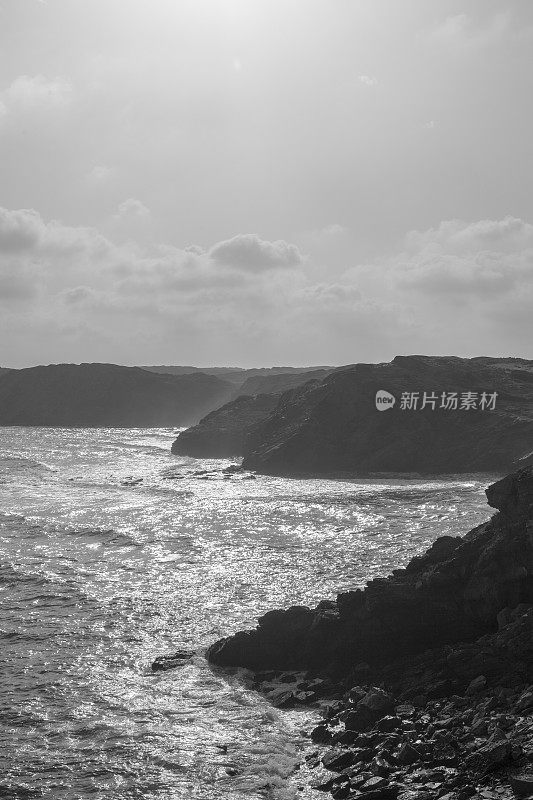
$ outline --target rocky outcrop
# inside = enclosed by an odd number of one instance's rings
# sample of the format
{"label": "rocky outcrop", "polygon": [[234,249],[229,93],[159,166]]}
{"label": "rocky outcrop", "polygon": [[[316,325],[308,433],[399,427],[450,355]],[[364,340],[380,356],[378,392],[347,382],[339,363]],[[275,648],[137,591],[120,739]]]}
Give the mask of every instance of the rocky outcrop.
{"label": "rocky outcrop", "polygon": [[[334,370],[323,376],[327,371],[251,376],[244,386],[253,394],[260,389],[270,394],[285,390],[273,401],[240,398],[211,415],[193,430],[181,434],[174,447],[174,452],[207,457],[227,457],[243,455],[245,468],[267,474],[294,475],[384,472],[430,474],[466,472],[503,472],[533,463],[533,362],[520,359],[506,359],[409,356],[396,358],[388,364],[360,364]],[[376,408],[376,395],[381,389],[387,392],[397,400],[383,412]],[[417,408],[405,408],[404,394],[417,396]],[[474,407],[466,402],[469,396],[474,398]],[[488,401],[493,395],[496,399],[492,408]]]}
{"label": "rocky outcrop", "polygon": [[371,580],[365,588],[338,594],[336,601],[323,601],[314,609],[296,606],[286,610],[271,611],[261,617],[255,630],[238,633],[211,646],[207,654],[210,661],[221,666],[241,666],[252,670],[323,669],[344,672],[361,662],[376,668],[402,657],[458,642],[468,642],[497,630],[499,614],[505,609],[533,603],[533,468],[527,467],[488,487],[488,502],[499,511],[487,522],[462,537],[441,537],[423,556],[414,558],[404,569],[396,569],[390,577]]}
{"label": "rocky outcrop", "polygon": [[99,427],[149,427],[190,425],[197,421],[209,411],[224,403],[232,393],[234,387],[214,376],[200,373],[177,376],[152,373],[139,368],[124,367],[111,364],[61,364],[9,371],[0,378],[0,425]]}
{"label": "rocky outcrop", "polygon": [[254,426],[275,410],[280,396],[273,394],[255,396],[241,396],[204,417],[198,424],[181,432],[172,445],[172,453],[200,458],[229,458],[243,455],[246,437]]}
{"label": "rocky outcrop", "polygon": [[[533,790],[533,704],[532,669],[533,610],[519,609],[512,614],[513,620],[484,642],[490,654],[485,675],[478,672],[463,674],[448,662],[463,663],[454,649],[429,653],[417,663],[411,663],[408,677],[400,664],[371,676],[379,685],[346,684],[345,688],[338,687],[338,698],[325,707],[324,719],[310,734],[318,749],[306,758],[312,774],[311,785],[338,798],[429,800],[434,797],[461,800],[471,797],[511,799],[516,796],[529,797]],[[502,664],[511,665],[511,670],[490,671],[495,656],[503,656]],[[481,648],[477,648],[477,663],[469,666],[479,669]],[[403,684],[395,679],[402,676]],[[468,674],[476,675],[469,681]]]}
{"label": "rocky outcrop", "polygon": [[309,372],[304,371],[269,374],[254,374],[247,378],[242,387],[235,389],[235,399],[208,415],[195,426],[181,432],[172,447],[172,453],[200,458],[224,458],[242,456],[247,448],[247,440],[257,425],[269,417],[276,409],[281,393],[291,388],[299,387],[312,381],[316,384],[328,374],[328,370],[322,369]]}
{"label": "rocky outcrop", "polygon": [[207,653],[214,664],[247,667],[253,671],[250,684],[280,709],[320,702],[323,719],[309,734],[316,749],[305,757],[310,788],[329,793],[337,800],[467,800],[473,796],[485,800],[513,800],[517,797],[533,797],[533,468],[529,466],[487,487],[487,499],[498,513],[463,537],[441,537],[427,552],[387,578],[371,581],[364,590],[340,594],[335,602],[322,602],[313,610],[302,607],[266,613],[256,629],[217,642]]}
{"label": "rocky outcrop", "polygon": [[370,669],[368,664],[360,664],[340,679],[303,672],[255,673],[251,684],[274,705],[283,708],[320,702],[323,718],[309,734],[315,749],[306,756],[310,787],[340,798],[355,800],[407,800],[467,800],[472,797],[494,800],[513,800],[517,797],[532,797],[533,786],[533,606],[522,604],[513,609],[506,608],[498,617],[498,631],[472,642],[443,647]]}
{"label": "rocky outcrop", "polygon": [[[286,475],[386,472],[421,473],[506,472],[533,461],[533,362],[520,359],[509,359],[401,356],[386,364],[360,364],[336,370],[321,382],[308,384],[283,394],[274,412],[255,426],[245,442],[244,467],[264,473]],[[376,392],[383,390],[395,396],[396,402],[383,412],[376,409]],[[460,407],[441,407],[443,394],[457,393]],[[497,394],[495,409],[478,407],[483,394]],[[418,395],[417,409],[403,408],[403,393]],[[461,409],[461,401],[468,392],[477,397],[477,408]]]}

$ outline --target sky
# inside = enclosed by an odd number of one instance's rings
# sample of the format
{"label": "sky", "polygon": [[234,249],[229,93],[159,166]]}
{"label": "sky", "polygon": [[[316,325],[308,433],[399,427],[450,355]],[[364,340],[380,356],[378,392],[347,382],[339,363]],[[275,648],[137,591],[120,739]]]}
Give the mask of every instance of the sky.
{"label": "sky", "polygon": [[101,361],[128,364],[183,364],[248,366],[334,364],[383,361],[408,353],[533,357],[533,3],[529,0],[101,0],[0,0],[0,366],[23,367],[43,363]]}

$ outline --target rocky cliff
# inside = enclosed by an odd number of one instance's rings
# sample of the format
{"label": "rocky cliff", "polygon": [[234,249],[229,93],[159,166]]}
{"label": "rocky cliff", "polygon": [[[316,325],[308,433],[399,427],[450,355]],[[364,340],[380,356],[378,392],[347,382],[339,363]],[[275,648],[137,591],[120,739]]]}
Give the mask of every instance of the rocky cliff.
{"label": "rocky cliff", "polygon": [[141,427],[190,425],[227,400],[233,391],[232,385],[213,376],[200,373],[177,376],[151,373],[142,369],[125,367],[109,364],[62,364],[7,371],[2,376],[0,382],[0,425]]}
{"label": "rocky cliff", "polygon": [[[403,356],[383,364],[359,364],[335,371],[319,383],[308,384],[283,394],[274,412],[256,425],[245,440],[244,467],[264,473],[281,475],[378,472],[449,473],[480,471],[505,472],[527,463],[533,451],[533,362],[520,359],[510,359]],[[393,396],[395,402],[383,405],[381,412],[376,406],[376,394],[381,391]],[[488,402],[489,396],[495,399],[493,408]]]}
{"label": "rocky cliff", "polygon": [[365,588],[339,594],[336,601],[324,601],[313,609],[298,606],[285,610],[274,610],[261,617],[257,628],[219,641],[210,647],[207,658],[216,665],[245,667],[254,670],[325,670],[347,672],[360,662],[377,668],[396,659],[453,643],[472,641],[481,635],[494,633],[498,627],[498,616],[503,610],[533,603],[533,467],[518,471],[487,488],[488,503],[499,511],[490,520],[462,537],[444,537],[436,540],[428,551],[388,577],[372,580]]}
{"label": "rocky cliff", "polygon": [[280,397],[274,394],[261,394],[257,396],[241,396],[207,415],[196,425],[180,433],[171,448],[174,454],[184,455],[200,458],[218,458],[242,456],[245,446],[245,439],[251,429],[274,410]]}
{"label": "rocky cliff", "polygon": [[242,388],[236,390],[236,398],[208,415],[195,426],[181,432],[172,446],[172,453],[195,457],[216,458],[243,456],[247,449],[247,441],[257,425],[270,416],[276,409],[282,391],[306,384],[312,379],[315,383],[329,373],[325,369],[309,372],[269,375],[254,375],[247,379]]}

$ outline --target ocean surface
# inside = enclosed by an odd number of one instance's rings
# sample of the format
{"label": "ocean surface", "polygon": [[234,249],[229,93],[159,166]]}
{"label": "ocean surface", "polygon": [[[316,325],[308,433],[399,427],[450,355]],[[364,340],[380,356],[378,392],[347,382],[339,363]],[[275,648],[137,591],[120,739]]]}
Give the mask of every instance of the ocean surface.
{"label": "ocean surface", "polygon": [[[78,429],[0,428],[0,797],[68,800],[141,798],[145,800],[270,798],[284,800],[315,796],[305,789],[305,770],[294,770],[310,746],[305,734],[316,711],[277,710],[244,685],[241,674],[228,675],[211,669],[201,654],[207,645],[222,636],[255,623],[257,616],[274,607],[315,603],[404,564],[440,535],[463,533],[489,516],[484,494],[488,476],[462,476],[441,480],[295,480],[221,472],[231,461],[182,458],[169,453],[176,432],[170,429]],[[198,652],[183,668],[152,675],[150,665],[156,656],[182,648]]]}

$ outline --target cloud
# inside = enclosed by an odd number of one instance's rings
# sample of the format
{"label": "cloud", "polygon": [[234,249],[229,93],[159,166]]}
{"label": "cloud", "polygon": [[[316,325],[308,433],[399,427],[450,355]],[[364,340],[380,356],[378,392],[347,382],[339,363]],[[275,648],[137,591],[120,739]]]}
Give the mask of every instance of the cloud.
{"label": "cloud", "polygon": [[95,165],[86,173],[86,180],[89,185],[96,187],[103,186],[108,183],[115,173],[115,168],[102,164]]}
{"label": "cloud", "polygon": [[323,309],[329,309],[339,312],[341,308],[350,309],[358,306],[361,302],[363,298],[361,292],[356,285],[336,282],[337,283],[319,283],[304,287],[298,293],[298,297],[301,303],[306,307],[315,310],[318,308]]}
{"label": "cloud", "polygon": [[320,227],[309,230],[300,231],[295,234],[295,240],[300,248],[306,253],[306,261],[310,264],[329,263],[332,267],[337,262],[341,268],[348,246],[350,235],[349,229],[338,223],[333,222]]}
{"label": "cloud", "polygon": [[[31,363],[41,360],[108,360],[138,362],[160,358],[175,359],[176,346],[193,361],[244,361],[350,363],[360,360],[384,360],[406,352],[511,353],[527,355],[524,344],[533,339],[533,276],[533,225],[513,217],[472,222],[449,220],[429,230],[408,232],[399,252],[370,264],[356,265],[335,279],[328,278],[328,269],[298,270],[304,259],[299,250],[285,241],[266,241],[253,234],[239,234],[208,249],[128,241],[114,243],[95,229],[68,226],[58,221],[45,221],[37,211],[0,209],[0,334]],[[143,216],[148,210],[140,201],[125,201],[123,213]]]}
{"label": "cloud", "polygon": [[303,257],[297,247],[282,240],[271,242],[260,239],[256,234],[240,234],[228,240],[220,242],[209,250],[209,256],[218,264],[244,270],[258,271],[279,268],[295,267],[303,264]]}
{"label": "cloud", "polygon": [[415,231],[408,233],[405,240],[408,248],[415,251],[430,250],[437,252],[447,252],[469,254],[487,250],[497,252],[516,253],[533,248],[533,225],[518,218],[509,216],[499,220],[482,220],[470,223],[457,219],[442,222],[438,227],[423,232]]}
{"label": "cloud", "polygon": [[54,220],[45,223],[39,213],[32,209],[9,210],[0,207],[0,255],[19,253],[25,257],[50,257],[71,256],[77,253],[92,258],[99,258],[109,251],[110,245],[103,236],[93,229],[87,228],[66,226]]}
{"label": "cloud", "polygon": [[[201,293],[206,297],[211,293],[234,291],[237,286],[248,292],[252,282],[259,286],[266,271],[270,276],[275,267],[288,267],[300,264],[303,259],[297,248],[282,241],[269,242],[252,235],[239,235],[230,240],[215,244],[208,252],[194,245],[183,249],[163,244],[142,245],[132,239],[114,243],[94,229],[68,226],[54,220],[45,222],[38,212],[32,209],[10,210],[0,207],[0,272],[11,275],[15,263],[21,275],[24,271],[46,292],[54,292],[59,288],[71,299],[80,297],[80,286],[112,295],[122,300],[136,296],[148,297],[165,305],[174,293],[190,294]],[[119,206],[116,220],[141,223],[151,216],[149,210],[141,201],[130,198]],[[270,279],[272,286],[276,279]]]}
{"label": "cloud", "polygon": [[0,95],[0,100],[8,111],[29,111],[46,108],[61,108],[70,102],[73,91],[72,85],[66,80],[62,78],[49,79],[42,75],[29,76],[21,75],[14,80]]}
{"label": "cloud", "polygon": [[7,253],[27,250],[33,248],[43,235],[45,227],[39,214],[32,210],[22,210],[10,211],[4,208],[0,208],[0,252]]}
{"label": "cloud", "polygon": [[85,286],[77,286],[72,288],[68,289],[61,293],[66,304],[73,305],[83,303],[94,300],[96,297],[95,291],[89,287]]}
{"label": "cloud", "polygon": [[129,198],[119,205],[117,215],[116,213],[115,218],[120,220],[129,219],[127,220],[136,219],[146,219],[150,217],[150,211],[139,199]]}
{"label": "cloud", "polygon": [[[35,210],[0,210],[0,238],[0,336],[10,334],[13,347],[35,354],[29,360],[41,361],[48,352],[47,360],[120,359],[120,351],[130,351],[122,360],[141,361],[140,352],[153,356],[171,350],[179,339],[180,348],[189,347],[193,360],[240,360],[253,358],[300,361],[308,339],[314,342],[317,357],[325,358],[331,330],[345,348],[344,358],[352,360],[350,334],[359,335],[385,314],[378,302],[367,303],[354,283],[309,282],[303,270],[290,268],[302,264],[301,251],[282,240],[270,242],[253,235],[242,234],[216,244],[206,251],[193,245],[184,249],[165,244],[142,247],[137,243],[112,243],[94,229],[69,227],[57,221],[45,221]],[[382,323],[382,338],[392,325],[396,342],[402,337],[396,321]],[[141,207],[128,202],[126,209],[143,213]]]}
{"label": "cloud", "polygon": [[111,238],[115,241],[123,243],[134,242],[141,246],[147,246],[152,242],[153,230],[153,221],[151,211],[143,202],[136,198],[130,197],[119,204],[117,211],[108,221],[107,230]]}
{"label": "cloud", "polygon": [[405,238],[406,250],[393,259],[390,266],[394,271],[399,289],[415,290],[447,302],[471,303],[478,305],[488,301],[497,302],[510,295],[518,296],[533,284],[533,225],[513,217],[507,217],[501,220],[483,220],[471,223],[458,220],[444,221],[436,228],[422,232],[412,231]]}
{"label": "cloud", "polygon": [[377,85],[379,82],[377,78],[372,76],[364,75],[359,75],[358,79],[360,83],[368,87],[372,87]]}
{"label": "cloud", "polygon": [[341,225],[337,223],[332,223],[317,231],[317,234],[320,236],[333,237],[341,235],[345,233],[346,229]]}

